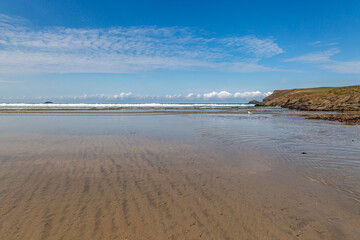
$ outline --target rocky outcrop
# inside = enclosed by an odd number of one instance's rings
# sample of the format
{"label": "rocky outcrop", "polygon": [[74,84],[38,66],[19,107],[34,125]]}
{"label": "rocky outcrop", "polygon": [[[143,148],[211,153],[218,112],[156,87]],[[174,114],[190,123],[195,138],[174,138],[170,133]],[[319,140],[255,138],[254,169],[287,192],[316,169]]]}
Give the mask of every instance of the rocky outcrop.
{"label": "rocky outcrop", "polygon": [[339,87],[313,88],[304,89],[276,90],[269,96],[263,99],[263,102],[256,104],[256,106],[278,106],[291,109],[313,111],[360,111],[360,85],[355,85],[357,86]]}
{"label": "rocky outcrop", "polygon": [[360,114],[317,114],[315,115],[310,115],[306,116],[306,118],[311,119],[322,120],[335,121],[344,123],[349,124],[360,124]]}
{"label": "rocky outcrop", "polygon": [[260,103],[260,102],[256,100],[251,100],[253,101],[249,101],[248,104],[256,104]]}

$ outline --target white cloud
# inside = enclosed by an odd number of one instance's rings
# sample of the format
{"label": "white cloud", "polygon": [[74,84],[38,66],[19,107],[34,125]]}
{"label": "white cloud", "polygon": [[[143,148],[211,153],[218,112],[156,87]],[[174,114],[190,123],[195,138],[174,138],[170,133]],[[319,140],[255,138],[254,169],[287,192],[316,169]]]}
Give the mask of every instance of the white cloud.
{"label": "white cloud", "polygon": [[203,35],[199,32],[188,28],[174,27],[156,27],[152,26],[140,27],[123,27],[88,29],[76,28],[51,27],[45,28],[33,27],[21,18],[13,18],[0,13],[0,73],[90,73],[94,72],[105,73],[122,73],[162,69],[170,70],[179,69],[191,70],[204,69],[218,71],[241,72],[279,71],[259,64],[260,58],[270,57],[284,52],[271,37],[262,39],[253,36],[219,38]]}
{"label": "white cloud", "polygon": [[[161,96],[141,95],[134,94],[130,92],[122,92],[118,94],[111,95],[101,94],[85,94],[78,96],[47,97],[41,96],[33,98],[40,101],[48,100],[50,99],[55,101],[88,102],[107,102],[132,101],[136,102],[143,101],[167,101],[171,102],[172,101],[177,102],[194,100],[195,101],[246,101],[255,99],[259,100],[271,94],[273,92],[263,92],[259,91],[245,92],[237,92],[233,93],[226,91],[220,91],[218,92],[215,91],[211,92],[202,94],[198,93],[178,94],[169,94]],[[15,99],[22,100],[31,99],[24,96],[20,97],[16,97],[8,98],[13,100]]]}
{"label": "white cloud", "polygon": [[[93,99],[106,100],[121,100],[133,97],[133,94],[130,92],[123,92],[121,93],[112,95],[98,94],[93,94],[87,95],[89,94],[84,94],[80,96],[67,96],[59,97],[59,99],[64,99],[83,100]],[[42,99],[44,97],[38,97],[38,99]]]}
{"label": "white cloud", "polygon": [[339,53],[340,51],[339,49],[335,48],[325,51],[321,52],[311,53],[297,57],[284,60],[286,61],[284,62],[296,62],[315,63],[320,63],[332,61],[331,60],[330,58],[334,55]]}
{"label": "white cloud", "polygon": [[349,61],[347,62],[332,62],[328,64],[322,65],[322,68],[330,70],[333,72],[340,73],[356,74],[360,74],[360,61]]}
{"label": "white cloud", "polygon": [[[165,98],[168,99],[178,99],[182,98],[182,94],[177,94],[179,95],[166,95]],[[158,98],[160,98],[159,96]]]}
{"label": "white cloud", "polygon": [[197,93],[199,94],[189,93],[186,95],[184,95],[184,98],[188,100],[193,100],[200,99],[202,98],[202,94]]}
{"label": "white cloud", "polygon": [[190,99],[194,98],[195,94],[194,96],[194,93],[190,93],[186,95],[185,98]]}
{"label": "white cloud", "polygon": [[204,94],[203,97],[206,100],[215,98],[216,99],[224,99],[229,98],[233,96],[234,95],[226,91],[216,92],[215,91],[213,92]]}
{"label": "white cloud", "polygon": [[111,100],[120,99],[120,100],[123,99],[128,98],[132,96],[132,93],[130,92],[126,92],[124,93],[116,94],[112,96],[107,97],[107,99],[113,99]]}
{"label": "white cloud", "polygon": [[265,97],[271,94],[273,92],[262,92],[258,91],[248,92],[237,92],[233,94],[229,92],[225,91],[215,92],[216,91],[204,94],[203,93],[203,98],[204,100],[215,99],[225,100],[226,99],[247,99],[260,98]]}
{"label": "white cloud", "polygon": [[254,98],[264,97],[268,96],[272,94],[272,92],[265,92],[255,91],[253,92],[245,92],[239,93],[241,92],[237,92],[232,96],[235,98],[243,98],[247,99]]}

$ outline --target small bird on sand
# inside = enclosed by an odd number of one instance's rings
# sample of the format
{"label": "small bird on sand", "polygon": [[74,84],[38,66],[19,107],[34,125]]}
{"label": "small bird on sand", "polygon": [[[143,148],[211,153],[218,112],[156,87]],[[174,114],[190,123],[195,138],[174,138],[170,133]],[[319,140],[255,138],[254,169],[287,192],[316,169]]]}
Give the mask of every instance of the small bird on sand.
{"label": "small bird on sand", "polygon": [[253,113],[249,111],[248,110],[248,115],[251,115]]}

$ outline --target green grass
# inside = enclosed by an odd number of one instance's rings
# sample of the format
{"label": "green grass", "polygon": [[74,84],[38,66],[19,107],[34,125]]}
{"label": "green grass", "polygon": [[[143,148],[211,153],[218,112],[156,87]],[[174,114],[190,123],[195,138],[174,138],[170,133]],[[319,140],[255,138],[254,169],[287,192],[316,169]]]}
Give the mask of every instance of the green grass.
{"label": "green grass", "polygon": [[326,93],[338,95],[344,94],[352,92],[360,92],[360,85],[355,85],[357,86],[339,87],[326,87],[318,88],[306,89],[302,89],[296,92],[301,92],[311,94],[315,94]]}

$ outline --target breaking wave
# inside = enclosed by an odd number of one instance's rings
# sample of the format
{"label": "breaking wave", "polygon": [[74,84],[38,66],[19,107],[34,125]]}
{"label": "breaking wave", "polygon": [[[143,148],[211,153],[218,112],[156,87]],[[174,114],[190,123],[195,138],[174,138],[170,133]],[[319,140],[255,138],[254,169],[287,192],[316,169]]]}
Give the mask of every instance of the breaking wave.
{"label": "breaking wave", "polygon": [[252,107],[255,105],[253,104],[238,103],[224,104],[225,103],[218,104],[214,103],[210,104],[206,103],[186,104],[175,104],[153,103],[125,104],[86,104],[80,103],[72,104],[74,103],[66,104],[57,104],[51,103],[47,104],[43,103],[34,104],[24,103],[0,103],[0,110],[28,110],[32,109],[55,110],[100,110],[105,109],[105,110],[140,109],[153,109],[157,110],[164,109],[219,109],[236,109]]}

